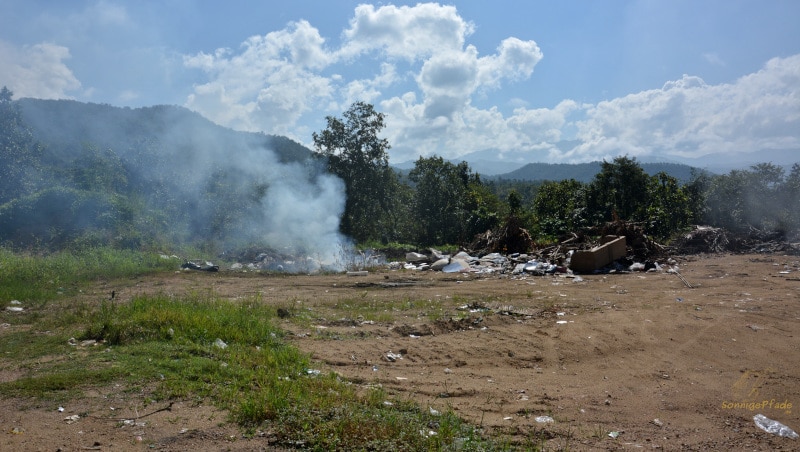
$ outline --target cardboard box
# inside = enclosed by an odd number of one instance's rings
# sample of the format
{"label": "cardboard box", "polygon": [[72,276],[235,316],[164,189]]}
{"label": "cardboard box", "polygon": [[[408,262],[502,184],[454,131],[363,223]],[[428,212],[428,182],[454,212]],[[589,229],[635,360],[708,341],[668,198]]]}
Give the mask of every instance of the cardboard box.
{"label": "cardboard box", "polygon": [[573,271],[583,273],[588,273],[602,268],[608,265],[627,254],[626,236],[605,236],[601,241],[602,244],[590,250],[580,250],[573,253],[569,266]]}

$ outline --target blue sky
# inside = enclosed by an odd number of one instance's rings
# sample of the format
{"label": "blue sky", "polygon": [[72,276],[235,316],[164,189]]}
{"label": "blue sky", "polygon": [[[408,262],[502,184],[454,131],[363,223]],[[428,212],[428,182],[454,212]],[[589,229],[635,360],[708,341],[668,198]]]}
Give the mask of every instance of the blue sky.
{"label": "blue sky", "polygon": [[443,3],[327,1],[91,0],[0,0],[0,83],[14,91],[15,97],[63,98],[133,107],[167,104],[186,106],[218,123],[236,129],[285,135],[310,146],[312,132],[323,129],[326,115],[340,116],[352,102],[363,99],[388,115],[384,136],[389,139],[393,163],[435,154],[451,158],[486,149],[495,149],[505,158],[552,162],[584,162],[623,154],[643,158],[691,158],[719,152],[758,152],[758,161],[767,161],[773,151],[800,149],[800,0],[744,1],[733,0],[471,1]]}

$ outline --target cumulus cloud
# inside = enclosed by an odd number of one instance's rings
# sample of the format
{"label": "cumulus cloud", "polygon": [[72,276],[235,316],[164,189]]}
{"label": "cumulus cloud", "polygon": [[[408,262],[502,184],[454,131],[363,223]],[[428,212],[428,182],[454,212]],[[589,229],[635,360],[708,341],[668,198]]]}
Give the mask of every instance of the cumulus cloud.
{"label": "cumulus cloud", "polygon": [[359,5],[355,10],[354,16],[350,22],[350,27],[343,33],[347,41],[340,52],[340,56],[347,57],[375,50],[381,50],[390,56],[414,61],[437,53],[462,49],[466,38],[474,31],[474,25],[462,19],[454,6],[444,6],[428,2],[411,7],[389,5],[377,8],[372,5]]}
{"label": "cumulus cloud", "polygon": [[586,119],[577,123],[578,137],[583,143],[568,155],[587,159],[619,154],[644,155],[652,154],[694,157],[720,152],[749,152],[767,149],[800,149],[800,54],[786,58],[776,58],[768,61],[760,71],[744,76],[730,84],[708,85],[701,78],[685,75],[679,80],[666,82],[661,89],[648,90],[597,104],[587,109]]}
{"label": "cumulus cloud", "polygon": [[[475,98],[486,99],[486,93],[530,78],[544,57],[536,41],[510,36],[499,42],[493,53],[481,54],[468,41],[475,26],[461,17],[455,7],[430,3],[411,6],[357,6],[338,46],[331,48],[316,28],[306,21],[290,22],[284,29],[246,39],[238,49],[221,49],[184,57],[184,66],[204,72],[208,80],[197,85],[185,104],[221,124],[240,129],[280,133],[307,142],[311,133],[299,126],[327,114],[338,115],[357,100],[370,102],[387,115],[385,135],[392,145],[391,160],[397,162],[434,154],[450,158],[489,148],[530,153],[531,159],[568,162],[597,160],[624,154],[696,157],[715,152],[800,148],[800,79],[800,55],[770,60],[761,70],[726,84],[710,85],[698,76],[687,75],[654,88],[594,104],[580,104],[568,98],[551,108],[529,108],[519,94],[505,102],[517,108],[503,112],[500,105],[476,106]],[[578,143],[565,150],[564,140]],[[713,53],[706,56],[713,63]]]}
{"label": "cumulus cloud", "polygon": [[317,30],[305,21],[292,23],[285,29],[262,36],[252,36],[242,44],[240,53],[229,49],[218,49],[212,53],[201,53],[184,57],[184,66],[204,70],[211,80],[195,87],[187,102],[188,107],[196,110],[219,123],[242,130],[257,131],[268,129],[272,133],[290,134],[290,130],[302,115],[332,95],[332,80],[316,72],[329,64],[331,55],[324,47],[325,42]]}
{"label": "cumulus cloud", "polygon": [[[460,17],[455,7],[428,3],[411,6],[385,6],[361,5],[356,8],[339,48],[328,48],[319,31],[306,21],[289,23],[285,29],[247,39],[239,49],[224,49],[184,56],[184,66],[206,72],[209,81],[197,85],[187,101],[187,106],[224,125],[245,130],[261,130],[298,136],[296,126],[306,114],[318,114],[328,106],[344,110],[353,102],[358,100],[384,104],[391,138],[408,140],[422,152],[447,154],[452,143],[462,144],[460,138],[450,139],[444,136],[456,133],[474,146],[478,142],[470,131],[484,128],[483,119],[475,120],[477,112],[470,104],[475,93],[498,88],[503,82],[529,78],[543,54],[535,42],[509,37],[500,43],[495,54],[481,56],[473,45],[466,45],[466,40],[474,30],[473,24]],[[352,74],[352,66],[378,68],[378,72],[346,80],[335,70],[341,68]],[[460,149],[474,150],[469,146]]]}
{"label": "cumulus cloud", "polygon": [[65,63],[70,57],[69,48],[49,43],[43,43],[19,48],[0,40],[0,82],[14,92],[15,98],[30,97],[47,99],[70,98],[70,93],[81,88],[81,83]]}

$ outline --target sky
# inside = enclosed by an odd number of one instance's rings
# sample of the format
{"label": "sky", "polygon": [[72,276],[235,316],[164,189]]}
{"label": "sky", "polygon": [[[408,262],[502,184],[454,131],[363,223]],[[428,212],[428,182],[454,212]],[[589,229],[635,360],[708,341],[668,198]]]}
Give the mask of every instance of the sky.
{"label": "sky", "polygon": [[593,161],[625,155],[645,160],[671,161],[720,153],[756,153],[759,161],[769,161],[771,153],[800,151],[800,0],[603,0],[543,1],[531,0],[459,1],[444,3],[331,1],[197,0],[0,0],[0,84],[12,90],[15,98],[68,99],[136,108],[164,104],[183,106],[232,129],[284,135],[313,148],[312,132],[324,130],[327,116],[340,117],[354,101],[368,102],[387,117],[382,136],[390,140],[390,162],[399,163],[434,155],[456,159],[473,152],[492,150],[498,159],[569,163]]}

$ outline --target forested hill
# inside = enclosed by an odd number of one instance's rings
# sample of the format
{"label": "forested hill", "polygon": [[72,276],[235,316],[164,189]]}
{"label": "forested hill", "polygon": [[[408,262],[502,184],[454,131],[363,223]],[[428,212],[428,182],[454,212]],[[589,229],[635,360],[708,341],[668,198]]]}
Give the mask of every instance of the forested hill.
{"label": "forested hill", "polygon": [[[590,183],[601,170],[601,162],[589,162],[591,163],[571,164],[531,163],[511,172],[487,178],[492,179],[518,180],[525,181],[557,181],[573,179],[580,182]],[[702,171],[687,165],[672,163],[639,163],[642,169],[651,176],[663,172],[684,183],[691,181],[693,171]]]}
{"label": "forested hill", "polygon": [[106,244],[126,247],[207,240],[222,243],[255,241],[276,230],[283,234],[283,243],[298,223],[336,216],[341,191],[309,149],[285,137],[236,131],[218,125],[187,109],[174,106],[159,106],[131,109],[66,100],[4,99],[0,103],[0,244],[21,248],[32,246],[58,248],[71,244],[85,245]]}
{"label": "forested hill", "polygon": [[235,131],[218,125],[196,113],[182,107],[165,105],[132,109],[66,100],[46,100],[25,98],[18,101],[24,123],[31,128],[34,140],[44,146],[46,157],[53,159],[53,163],[68,163],[88,145],[102,151],[110,149],[125,159],[136,159],[136,153],[146,147],[155,145],[171,147],[177,151],[182,151],[186,157],[191,157],[193,148],[216,148],[218,152],[225,153],[236,146],[246,146],[253,149],[272,149],[282,162],[305,160],[312,153],[309,149],[287,137]]}

